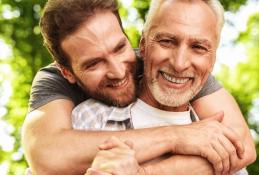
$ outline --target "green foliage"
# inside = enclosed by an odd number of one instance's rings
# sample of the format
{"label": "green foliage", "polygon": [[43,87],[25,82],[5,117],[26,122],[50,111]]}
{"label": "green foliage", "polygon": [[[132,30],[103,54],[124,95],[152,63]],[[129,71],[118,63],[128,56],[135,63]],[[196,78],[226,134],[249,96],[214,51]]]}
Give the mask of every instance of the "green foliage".
{"label": "green foliage", "polygon": [[151,0],[134,0],[133,3],[133,7],[136,8],[141,19],[143,19],[144,22],[145,18],[147,12],[149,8],[149,5]]}
{"label": "green foliage", "polygon": [[[259,173],[259,165],[258,167],[259,163],[259,159],[257,158],[255,163],[251,165],[247,168],[249,172],[250,175],[258,175]],[[257,143],[256,146],[257,157],[258,157],[259,149],[259,143]]]}
{"label": "green foliage", "polygon": [[[0,0],[0,38],[3,38],[7,44],[11,46],[13,53],[10,59],[0,60],[0,64],[9,64],[12,70],[12,75],[3,74],[0,69],[0,94],[2,97],[2,84],[5,79],[11,81],[13,94],[6,105],[7,113],[4,117],[4,121],[11,125],[15,129],[10,133],[15,139],[14,150],[7,152],[0,148],[0,164],[3,162],[8,162],[10,166],[8,174],[13,175],[23,174],[26,164],[23,156],[21,156],[20,134],[21,126],[27,111],[29,94],[32,81],[38,69],[51,62],[50,56],[42,44],[42,39],[38,25],[39,21],[39,17],[46,0]],[[240,64],[234,74],[226,69],[219,76],[223,81],[225,86],[234,94],[244,114],[248,114],[253,99],[258,96],[259,76],[257,76],[259,65],[258,33],[259,25],[258,15],[254,15],[249,21],[247,31],[241,33],[237,41],[246,45],[249,57],[248,62]],[[134,0],[132,6],[133,10],[135,8],[138,16],[136,18],[141,21],[144,21],[146,13],[149,7],[150,0]],[[140,36],[139,30],[133,25],[127,25],[125,30],[133,46],[137,48]],[[234,11],[238,10],[241,5],[245,4],[247,0],[238,0],[234,1],[222,0],[221,1],[226,10]],[[120,10],[123,20],[127,20],[130,10],[122,6]],[[256,164],[249,167],[250,174],[259,174],[258,165],[258,159]],[[256,128],[255,125],[250,127]],[[258,151],[259,145],[256,146]],[[232,77],[227,79],[227,76]]]}
{"label": "green foliage", "polygon": [[[248,59],[241,63],[239,63],[234,71],[229,70],[227,67],[223,68],[221,72],[217,77],[222,81],[224,85],[233,95],[237,101],[240,107],[242,112],[247,118],[252,117],[248,115],[252,105],[252,101],[259,97],[259,78],[258,74],[259,70],[259,12],[250,17],[248,22],[246,31],[242,32],[237,39],[236,42],[245,46],[247,53]],[[257,159],[255,163],[247,168],[250,174],[259,174],[259,160]],[[254,130],[259,135],[259,124],[250,124],[249,127]],[[257,156],[259,153],[259,142],[256,146],[257,152]]]}
{"label": "green foliage", "polygon": [[29,94],[33,77],[39,68],[49,63],[50,63],[50,57],[48,53],[42,45],[42,38],[40,34],[38,25],[40,12],[45,2],[45,0],[24,1],[2,0],[0,7],[0,34],[7,44],[8,44],[12,47],[13,57],[4,61],[9,64],[13,72],[13,78],[8,78],[12,85],[12,89],[13,93],[9,101],[6,106],[8,110],[7,114],[4,117],[5,121],[14,127],[14,131],[10,134],[16,139],[13,152],[3,152],[1,149],[0,160],[4,160],[9,162],[10,168],[9,174],[23,174],[26,166],[25,159],[21,156],[19,159],[13,158],[21,152],[20,135],[21,126],[27,111]]}
{"label": "green foliage", "polygon": [[223,6],[225,10],[230,11],[237,11],[240,7],[242,5],[246,4],[247,0],[237,0],[233,1],[227,0],[220,0],[220,1]]}
{"label": "green foliage", "polygon": [[[133,3],[133,7],[135,7],[138,11],[140,18],[145,19],[145,16],[149,8],[149,3],[150,5],[151,0],[134,0]],[[221,3],[226,11],[237,11],[240,7],[241,6],[245,4],[246,4],[247,0],[237,0],[233,1],[227,0],[220,0]]]}

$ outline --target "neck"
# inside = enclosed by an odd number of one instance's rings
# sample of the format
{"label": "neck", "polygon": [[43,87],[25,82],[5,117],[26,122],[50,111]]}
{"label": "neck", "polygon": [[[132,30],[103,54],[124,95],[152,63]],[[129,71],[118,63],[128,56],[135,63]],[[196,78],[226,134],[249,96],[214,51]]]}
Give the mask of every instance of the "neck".
{"label": "neck", "polygon": [[164,105],[159,103],[153,96],[146,82],[145,78],[143,78],[143,79],[140,86],[140,91],[139,98],[146,103],[153,107],[157,108],[161,110],[175,112],[183,112],[188,110],[188,103],[182,105],[177,107],[173,107]]}

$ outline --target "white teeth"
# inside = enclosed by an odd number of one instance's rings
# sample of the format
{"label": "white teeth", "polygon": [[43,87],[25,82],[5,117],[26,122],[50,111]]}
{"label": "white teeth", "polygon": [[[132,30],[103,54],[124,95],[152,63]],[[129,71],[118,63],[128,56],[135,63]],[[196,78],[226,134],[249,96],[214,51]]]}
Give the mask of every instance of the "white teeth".
{"label": "white teeth", "polygon": [[186,83],[189,79],[190,78],[179,78],[173,77],[163,72],[161,72],[161,75],[167,80],[173,83],[182,84]]}
{"label": "white teeth", "polygon": [[124,79],[118,82],[114,83],[113,82],[111,86],[116,87],[118,87],[122,85],[126,82],[126,79]]}

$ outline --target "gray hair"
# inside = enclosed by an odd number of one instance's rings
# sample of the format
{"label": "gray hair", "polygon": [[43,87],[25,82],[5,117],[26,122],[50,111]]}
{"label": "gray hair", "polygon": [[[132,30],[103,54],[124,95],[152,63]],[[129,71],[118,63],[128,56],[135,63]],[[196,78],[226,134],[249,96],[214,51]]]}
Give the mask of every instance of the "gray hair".
{"label": "gray hair", "polygon": [[[224,24],[224,9],[219,0],[201,0],[203,1],[210,7],[215,14],[217,19],[218,35],[218,41],[219,43],[220,34]],[[146,17],[146,21],[144,25],[143,32],[144,36],[146,37],[148,34],[153,21],[155,16],[158,12],[163,2],[167,1],[165,0],[151,0],[150,7],[148,13]],[[183,1],[192,2],[196,0],[181,0],[179,1]],[[171,1],[176,1],[174,0],[173,0]]]}

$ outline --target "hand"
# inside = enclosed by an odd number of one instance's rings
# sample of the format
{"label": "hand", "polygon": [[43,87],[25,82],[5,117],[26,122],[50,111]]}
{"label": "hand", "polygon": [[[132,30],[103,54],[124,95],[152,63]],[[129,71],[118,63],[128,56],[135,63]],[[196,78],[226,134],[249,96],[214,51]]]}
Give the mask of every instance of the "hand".
{"label": "hand", "polygon": [[[135,152],[132,148],[133,144],[128,141],[124,142],[121,141],[115,137],[112,137],[112,138],[106,141],[106,142],[99,146],[100,151],[97,154],[92,164],[92,169],[91,169],[86,173],[93,173],[88,175],[136,175],[140,173],[141,171],[141,167],[139,166],[137,161],[135,157]],[[99,174],[101,173],[106,173],[104,174]]]}
{"label": "hand", "polygon": [[172,143],[176,146],[173,147],[173,153],[189,155],[198,155],[202,157],[207,159],[213,166],[216,174],[229,174],[232,168],[238,160],[238,159],[243,157],[244,152],[244,148],[240,138],[234,133],[234,131],[226,127],[220,123],[223,118],[223,113],[219,113],[214,116],[208,119],[188,125],[183,126],[179,126],[177,132],[177,138],[176,143]]}
{"label": "hand", "polygon": [[113,174],[103,172],[98,170],[92,169],[94,168],[89,168],[86,173],[85,175],[111,175]]}

